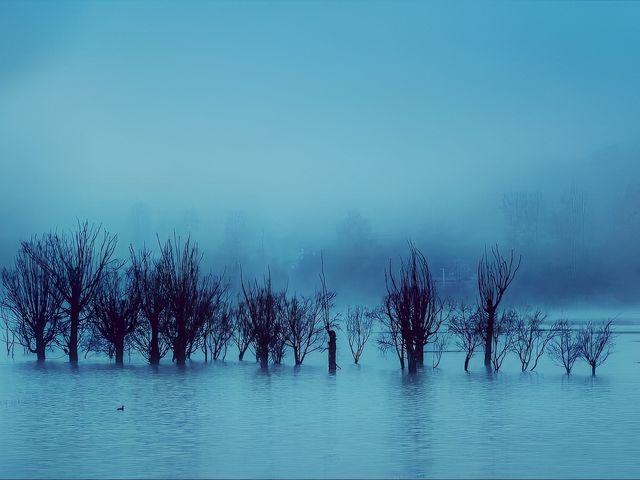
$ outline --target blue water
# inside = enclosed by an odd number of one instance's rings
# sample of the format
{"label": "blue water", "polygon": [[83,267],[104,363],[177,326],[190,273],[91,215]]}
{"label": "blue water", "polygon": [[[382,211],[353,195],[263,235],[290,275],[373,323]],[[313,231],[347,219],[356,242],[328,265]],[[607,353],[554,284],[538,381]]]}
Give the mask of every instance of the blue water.
{"label": "blue water", "polygon": [[[42,368],[31,359],[0,359],[0,476],[5,477],[361,477],[640,477],[640,342],[639,334],[617,335],[615,352],[592,379],[585,363],[578,363],[571,378],[545,358],[537,373],[521,374],[516,358],[509,358],[498,375],[488,375],[482,368],[480,354],[471,361],[472,373],[464,373],[462,353],[446,353],[438,370],[429,368],[414,377],[401,373],[393,356],[381,357],[372,342],[364,352],[361,368],[350,364],[346,345],[340,344],[339,361],[341,368],[335,376],[327,374],[324,355],[315,355],[300,370],[287,365],[264,372],[254,363],[229,360],[206,365],[197,361],[181,370],[167,362],[155,370],[135,358],[121,369],[100,358],[89,358],[73,368],[62,359],[48,361]],[[115,409],[121,404],[126,405],[123,413]]]}

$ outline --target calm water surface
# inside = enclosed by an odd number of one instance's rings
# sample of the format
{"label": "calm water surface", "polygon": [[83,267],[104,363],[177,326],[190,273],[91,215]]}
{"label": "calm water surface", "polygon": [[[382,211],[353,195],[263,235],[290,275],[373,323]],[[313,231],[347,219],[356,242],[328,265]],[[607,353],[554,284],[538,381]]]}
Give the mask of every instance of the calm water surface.
{"label": "calm water surface", "polygon": [[[570,379],[546,359],[535,374],[521,374],[515,359],[508,360],[499,375],[488,375],[482,370],[480,354],[472,360],[472,373],[464,374],[460,353],[446,353],[439,368],[412,377],[400,372],[393,357],[382,358],[370,343],[359,368],[349,364],[345,345],[341,350],[341,369],[335,377],[327,375],[323,356],[315,356],[301,369],[285,366],[262,372],[254,363],[229,361],[206,365],[196,362],[180,370],[169,363],[154,369],[136,361],[120,369],[100,359],[84,360],[76,368],[56,359],[39,368],[31,359],[0,362],[0,477],[477,477],[640,477],[640,342],[640,334],[618,335],[615,353],[592,380],[586,364],[577,364]],[[124,403],[124,413],[115,409]]]}

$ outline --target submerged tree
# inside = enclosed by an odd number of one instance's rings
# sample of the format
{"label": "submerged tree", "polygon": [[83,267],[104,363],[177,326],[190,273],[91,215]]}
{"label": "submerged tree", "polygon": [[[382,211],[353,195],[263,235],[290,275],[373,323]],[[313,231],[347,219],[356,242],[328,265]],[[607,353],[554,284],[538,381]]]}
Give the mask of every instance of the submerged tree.
{"label": "submerged tree", "polygon": [[591,367],[592,376],[595,376],[597,367],[605,362],[612,352],[613,343],[612,320],[609,320],[596,327],[590,322],[578,332],[578,342],[580,355]]}
{"label": "submerged tree", "polygon": [[246,302],[239,296],[234,313],[234,329],[232,338],[238,349],[239,353],[239,361],[242,361],[246,352],[253,342],[253,331],[250,313]]}
{"label": "submerged tree", "polygon": [[336,292],[327,289],[326,282],[326,278],[324,272],[324,264],[323,257],[321,254],[321,266],[320,281],[321,287],[320,291],[316,293],[316,301],[327,336],[328,366],[329,373],[335,373],[337,369],[337,363],[336,359],[337,353],[337,339],[336,330],[338,327],[338,316],[332,313]]}
{"label": "submerged tree", "polygon": [[499,306],[507,289],[514,279],[521,263],[521,256],[515,264],[514,260],[514,252],[512,250],[508,259],[502,256],[497,246],[492,248],[492,254],[493,258],[489,258],[486,250],[478,265],[478,286],[480,303],[486,315],[486,328],[483,335],[485,340],[485,357],[484,362],[485,366],[490,367],[495,356],[492,351],[497,312]]}
{"label": "submerged tree", "polygon": [[393,318],[388,316],[382,308],[374,312],[381,326],[381,331],[377,339],[378,349],[384,354],[390,350],[394,351],[399,361],[401,370],[405,370],[405,365],[406,349],[400,326]]}
{"label": "submerged tree", "polygon": [[142,249],[140,253],[136,253],[133,249],[129,249],[132,267],[132,272],[135,277],[135,284],[137,288],[137,294],[140,301],[140,316],[137,327],[133,333],[132,339],[135,346],[151,365],[157,365],[169,350],[169,345],[161,334],[161,325],[166,321],[167,309],[167,303],[162,273],[158,260],[154,260],[148,250]]}
{"label": "submerged tree", "polygon": [[108,352],[115,353],[115,363],[121,366],[124,362],[124,352],[127,339],[136,329],[140,310],[140,298],[136,283],[136,277],[132,269],[128,269],[123,275],[119,269],[111,269],[102,276],[91,304],[91,324],[98,336],[108,344]]}
{"label": "submerged tree", "polygon": [[395,276],[390,266],[385,275],[387,291],[384,301],[385,312],[391,323],[396,325],[391,331],[398,331],[402,337],[409,372],[413,373],[423,365],[424,349],[430,338],[437,333],[444,319],[443,314],[443,305],[437,295],[435,285],[430,272],[426,258],[413,244],[409,243],[410,253],[409,260],[401,262],[399,274]]}
{"label": "submerged tree", "polygon": [[462,303],[455,309],[449,321],[449,332],[455,336],[457,347],[465,353],[464,370],[468,372],[469,363],[476,350],[483,345],[484,318],[482,309],[476,308],[472,308]]}
{"label": "submerged tree", "polygon": [[[9,313],[7,320],[7,341],[9,337],[9,331],[17,337],[18,342],[30,352],[36,354],[38,362],[44,362],[46,351],[54,341],[58,332],[58,323],[62,316],[62,306],[64,299],[58,289],[55,288],[50,272],[29,255],[24,243],[20,249],[15,259],[15,266],[11,269],[2,268],[2,281],[5,291],[5,296],[1,304]],[[35,245],[34,249],[40,249],[46,254],[50,248],[46,245]],[[34,242],[40,242],[37,238]]]}
{"label": "submerged tree", "polygon": [[367,342],[372,333],[373,323],[376,316],[375,312],[359,306],[353,308],[348,307],[346,322],[347,339],[355,364],[357,365]]}
{"label": "submerged tree", "polygon": [[274,336],[270,346],[269,352],[272,362],[276,365],[281,365],[285,356],[287,351],[286,330],[285,320],[283,311],[284,309],[284,293],[282,291],[279,306],[280,310],[277,316],[277,321]]}
{"label": "submerged tree", "polygon": [[433,353],[434,355],[432,365],[434,369],[438,367],[440,363],[443,354],[446,348],[448,341],[448,337],[444,334],[438,334],[433,337]]}
{"label": "submerged tree", "polygon": [[495,372],[498,372],[501,367],[504,360],[509,352],[513,350],[516,336],[516,326],[518,318],[517,312],[511,309],[503,312],[497,317],[494,325],[492,339],[492,356],[491,363]]}
{"label": "submerged tree", "polygon": [[198,348],[206,321],[215,309],[219,308],[221,298],[226,289],[221,279],[210,274],[202,275],[200,269],[202,258],[197,245],[188,238],[184,244],[174,236],[173,240],[169,238],[162,249],[162,254],[159,266],[163,281],[167,304],[167,319],[162,325],[162,333],[170,345],[173,352],[173,358],[177,365],[184,365],[192,353]]}
{"label": "submerged tree", "polygon": [[577,338],[573,333],[572,324],[568,321],[563,319],[555,322],[552,328],[554,335],[548,346],[548,353],[551,359],[557,364],[561,366],[565,369],[567,375],[570,375],[572,369],[575,362],[580,357],[580,345]]}
{"label": "submerged tree", "polygon": [[295,294],[289,299],[285,298],[283,316],[285,344],[293,350],[295,365],[301,365],[308,354],[315,351],[322,349],[324,342],[324,334],[325,330],[320,311],[320,305],[312,299],[298,296]]}
{"label": "submerged tree", "polygon": [[518,356],[521,363],[521,369],[523,372],[527,370],[534,371],[548,344],[552,339],[555,333],[553,329],[543,330],[542,325],[547,315],[539,310],[532,312],[525,310],[519,314],[515,326],[514,351]]}
{"label": "submerged tree", "polygon": [[225,298],[220,300],[218,308],[212,309],[205,323],[202,344],[202,348],[205,358],[205,362],[207,362],[209,353],[214,361],[220,358],[225,359],[228,345],[233,337],[235,327],[233,319],[233,312],[229,301]]}
{"label": "submerged tree", "polygon": [[280,324],[279,318],[281,306],[281,295],[273,291],[270,271],[268,276],[260,286],[255,278],[253,282],[245,284],[241,277],[242,290],[251,323],[252,335],[256,350],[256,356],[262,368],[268,368],[269,355],[273,345],[276,341],[279,334]]}
{"label": "submerged tree", "polygon": [[68,353],[70,362],[78,362],[79,335],[87,315],[87,309],[95,294],[104,271],[113,266],[117,262],[112,258],[117,242],[117,236],[110,235],[99,226],[91,225],[87,222],[78,222],[76,230],[69,234],[64,233],[60,235],[53,233],[45,235],[41,241],[23,243],[24,250],[49,273],[57,290],[64,299],[64,312],[68,319],[60,322],[61,342],[63,347]]}

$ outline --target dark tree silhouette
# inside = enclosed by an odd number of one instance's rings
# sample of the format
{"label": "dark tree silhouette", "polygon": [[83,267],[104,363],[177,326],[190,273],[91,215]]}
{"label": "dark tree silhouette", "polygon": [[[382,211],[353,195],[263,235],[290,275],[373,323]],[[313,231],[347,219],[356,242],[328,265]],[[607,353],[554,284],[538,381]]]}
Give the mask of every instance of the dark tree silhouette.
{"label": "dark tree silhouette", "polygon": [[384,308],[375,311],[376,317],[382,327],[377,339],[378,348],[385,355],[389,350],[393,350],[397,356],[402,370],[405,370],[405,364],[406,350],[404,340],[401,332],[400,325],[387,315]]}
{"label": "dark tree silhouette", "polygon": [[523,372],[527,370],[534,371],[538,364],[539,360],[543,355],[547,346],[552,339],[555,333],[552,328],[546,331],[542,329],[542,325],[547,315],[539,310],[532,312],[526,310],[519,313],[515,326],[514,351],[518,356],[521,363],[521,369]]}
{"label": "dark tree silhouette", "polygon": [[[54,341],[58,332],[58,323],[62,316],[62,306],[64,299],[60,293],[55,287],[50,273],[28,253],[23,243],[15,259],[15,266],[11,269],[2,268],[2,281],[5,291],[5,296],[1,304],[9,313],[7,325],[20,344],[30,352],[36,354],[38,362],[44,362],[46,351]],[[38,245],[33,248],[41,249],[44,254],[50,246],[44,245]],[[10,331],[6,331],[7,339]],[[33,242],[40,242],[35,238]]]}
{"label": "dark tree silhouette", "polygon": [[572,326],[569,321],[563,319],[555,322],[552,328],[554,335],[548,346],[548,355],[555,363],[561,366],[565,369],[567,375],[570,375],[572,369],[575,362],[580,356],[580,346],[578,340],[574,335]]}
{"label": "dark tree silhouette", "polygon": [[124,351],[128,336],[132,334],[136,328],[140,310],[140,298],[133,269],[129,267],[124,274],[118,269],[111,269],[105,272],[100,281],[94,297],[91,303],[91,323],[96,332],[108,345],[108,351],[115,353],[115,363],[121,366],[124,362]]}
{"label": "dark tree silhouette", "polygon": [[242,297],[239,297],[234,312],[234,330],[232,338],[238,349],[239,353],[239,361],[242,361],[246,352],[253,343],[253,329],[249,310],[246,303]]}
{"label": "dark tree silhouette", "polygon": [[355,364],[357,365],[367,342],[372,333],[373,323],[376,316],[371,310],[358,306],[353,308],[348,307],[346,322],[347,339]]}
{"label": "dark tree silhouette", "polygon": [[590,322],[578,331],[578,342],[580,355],[591,367],[592,376],[596,376],[596,368],[600,365],[604,363],[612,352],[613,343],[612,320],[609,320],[596,327]]}
{"label": "dark tree silhouette", "polygon": [[432,363],[432,368],[437,368],[441,361],[442,356],[447,347],[448,339],[445,334],[438,334],[433,337],[432,342],[434,348],[433,351],[434,355]]}
{"label": "dark tree silhouette", "polygon": [[443,306],[437,295],[435,286],[425,257],[413,244],[409,243],[410,255],[407,261],[402,260],[399,273],[396,277],[392,271],[391,266],[385,276],[387,291],[384,302],[385,312],[390,322],[398,325],[391,330],[399,331],[402,337],[409,372],[413,373],[423,365],[424,348],[430,338],[437,333],[444,319],[443,314]]}
{"label": "dark tree silhouette", "polygon": [[164,245],[159,266],[161,272],[167,304],[167,320],[161,324],[161,332],[170,344],[176,364],[182,366],[194,351],[200,346],[203,330],[207,319],[212,315],[212,311],[219,307],[221,298],[225,292],[226,288],[221,279],[210,274],[201,276],[200,267],[202,258],[197,245],[188,237],[184,244],[174,235],[173,241],[170,237]]}
{"label": "dark tree silhouette", "polygon": [[492,355],[491,364],[495,372],[498,372],[501,367],[504,360],[509,352],[513,351],[516,335],[516,325],[518,318],[516,310],[508,310],[502,312],[497,318],[494,325],[492,339]]}
{"label": "dark tree silhouette", "polygon": [[2,335],[1,339],[4,344],[7,357],[14,358],[16,338],[16,334],[11,324],[11,319],[7,317],[6,313],[4,312],[2,314],[4,327],[2,331]]}
{"label": "dark tree silhouette", "polygon": [[49,233],[40,242],[23,242],[24,250],[50,274],[55,286],[65,300],[64,311],[68,319],[60,322],[61,345],[68,353],[70,362],[77,362],[79,337],[86,315],[86,311],[95,294],[104,271],[115,265],[116,261],[112,258],[117,242],[117,236],[111,235],[100,226],[90,225],[86,222],[78,222],[77,229],[69,234]]}
{"label": "dark tree silhouette", "polygon": [[509,259],[504,258],[499,251],[497,244],[492,250],[492,258],[489,258],[486,249],[478,265],[478,286],[480,303],[486,315],[486,331],[484,332],[485,344],[485,357],[484,362],[485,366],[490,367],[493,359],[492,348],[497,311],[500,304],[507,289],[512,282],[521,264],[521,256],[515,264],[514,261],[514,253],[512,249]]}
{"label": "dark tree silhouette", "polygon": [[244,284],[241,271],[241,281],[243,294],[251,323],[252,335],[256,351],[256,356],[262,368],[268,368],[269,354],[280,332],[280,321],[279,317],[281,308],[282,295],[273,291],[270,270],[268,275],[261,286],[254,278],[253,283]]}
{"label": "dark tree silhouette", "polygon": [[329,373],[335,373],[337,369],[337,363],[336,359],[337,353],[337,339],[336,330],[338,327],[338,316],[332,313],[336,292],[327,289],[326,282],[326,278],[324,272],[324,265],[323,256],[321,253],[321,262],[320,283],[321,287],[320,291],[316,293],[316,301],[327,336],[328,367]]}
{"label": "dark tree silhouette", "polygon": [[159,261],[152,258],[151,253],[144,247],[138,254],[131,247],[130,254],[132,268],[140,304],[140,316],[137,327],[132,336],[133,343],[150,364],[157,365],[169,350],[169,345],[161,334],[161,325],[166,321],[167,309],[167,303],[161,268],[159,266]]}
{"label": "dark tree silhouette", "polygon": [[283,315],[284,325],[284,343],[292,349],[294,356],[295,365],[301,365],[308,354],[323,348],[325,331],[324,326],[320,312],[320,305],[312,299],[298,296],[295,294],[289,299],[285,298]]}
{"label": "dark tree silhouette", "polygon": [[461,303],[455,310],[449,321],[449,332],[455,336],[457,347],[465,353],[464,370],[468,372],[469,363],[475,352],[484,342],[483,338],[484,318],[482,310],[478,308],[473,308]]}
{"label": "dark tree silhouette", "polygon": [[287,352],[286,331],[284,307],[284,292],[280,292],[279,309],[277,316],[277,320],[273,338],[269,349],[269,353],[272,361],[275,365],[280,365],[285,357]]}
{"label": "dark tree silhouette", "polygon": [[217,308],[212,309],[205,323],[203,335],[202,348],[205,358],[206,363],[210,352],[212,360],[225,359],[229,342],[233,337],[235,327],[231,305],[227,298],[222,298]]}

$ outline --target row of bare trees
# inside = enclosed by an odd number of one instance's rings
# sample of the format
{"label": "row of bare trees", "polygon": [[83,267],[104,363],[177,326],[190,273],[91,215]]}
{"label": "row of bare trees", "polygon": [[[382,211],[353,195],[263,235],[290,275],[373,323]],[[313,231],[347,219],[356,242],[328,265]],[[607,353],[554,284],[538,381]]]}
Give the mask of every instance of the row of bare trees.
{"label": "row of bare trees", "polygon": [[[105,353],[122,365],[126,348],[137,350],[151,364],[157,364],[170,350],[177,365],[184,365],[194,352],[201,350],[206,361],[225,357],[230,343],[237,345],[240,361],[251,348],[261,366],[281,363],[289,349],[296,365],[301,365],[309,353],[327,349],[329,370],[336,371],[336,332],[339,318],[333,313],[335,292],[328,290],[322,268],[319,289],[312,297],[273,288],[270,272],[263,280],[241,281],[241,294],[233,301],[223,277],[203,272],[201,251],[190,238],[183,242],[174,235],[161,245],[157,257],[144,247],[140,252],[131,248],[126,262],[114,258],[117,237],[84,221],[72,233],[49,233],[22,243],[13,268],[1,270],[5,294],[2,303],[7,329],[3,334],[22,345],[42,362],[52,345],[63,349],[71,362],[77,362],[80,349]],[[446,344],[446,335],[440,331],[444,324],[465,356],[465,371],[475,352],[483,348],[486,367],[498,371],[509,352],[517,354],[523,371],[535,369],[546,350],[569,374],[576,359],[582,357],[592,366],[592,373],[609,356],[612,336],[610,322],[599,327],[588,325],[576,333],[565,320],[543,329],[545,316],[539,311],[498,310],[520,266],[520,258],[502,256],[497,247],[482,256],[478,268],[478,306],[456,305],[439,297],[426,257],[410,242],[408,255],[395,271],[390,263],[385,273],[387,291],[380,308],[349,307],[345,319],[346,338],[355,363],[359,362],[376,322],[383,328],[378,337],[379,349],[396,352],[401,368],[413,373],[423,366],[425,348],[431,343],[436,353],[434,364],[438,363]]]}
{"label": "row of bare trees", "polygon": [[174,236],[162,244],[160,255],[154,259],[146,248],[137,254],[132,248],[129,262],[114,258],[117,237],[84,221],[71,233],[49,233],[22,243],[13,268],[1,271],[5,293],[3,304],[9,326],[24,347],[37,355],[39,361],[44,361],[47,349],[56,346],[63,349],[71,362],[78,362],[79,350],[103,352],[115,357],[116,363],[123,363],[125,347],[136,347],[152,364],[156,364],[171,349],[175,363],[183,364],[196,349],[207,343],[207,326],[226,306],[226,286],[221,278],[201,272],[202,257],[197,245],[188,238],[184,243]]}
{"label": "row of bare trees", "polygon": [[253,346],[257,360],[263,368],[267,367],[270,358],[274,364],[281,364],[288,348],[292,351],[296,367],[302,365],[307,355],[314,352],[327,350],[329,371],[336,372],[336,332],[338,316],[333,313],[335,292],[327,289],[323,267],[320,276],[320,288],[312,297],[295,294],[289,295],[286,289],[278,291],[273,288],[270,272],[260,283],[256,278],[251,282],[246,282],[241,278],[242,294],[237,303],[237,316],[238,322],[232,337],[239,350],[239,359],[242,360],[248,348]]}
{"label": "row of bare trees", "polygon": [[242,295],[233,303],[224,277],[202,272],[202,255],[197,244],[189,238],[184,242],[175,236],[159,246],[159,255],[155,256],[144,247],[140,252],[131,248],[129,257],[125,262],[114,257],[117,237],[84,221],[71,233],[49,233],[22,243],[13,268],[2,270],[2,282],[5,292],[2,305],[9,334],[40,360],[45,361],[46,351],[54,346],[63,349],[71,362],[77,362],[80,350],[105,353],[122,365],[126,348],[137,350],[151,364],[157,364],[171,350],[175,364],[184,365],[194,352],[201,350],[206,361],[225,357],[230,341],[237,344],[241,360],[248,349],[252,347],[262,367],[270,362],[281,363],[287,349],[291,349],[296,365],[301,365],[309,353],[324,349],[333,334],[334,340],[333,361],[335,365],[335,317],[332,313],[334,292],[327,290],[323,273],[320,278],[322,288],[312,298],[273,289],[270,275],[262,282],[242,282]]}
{"label": "row of bare trees", "polygon": [[[566,319],[558,320],[551,324],[544,326],[547,315],[538,310],[525,309],[521,311],[509,309],[500,314],[495,323],[491,339],[492,348],[491,367],[496,373],[500,369],[506,356],[511,353],[517,356],[523,372],[535,370],[541,358],[546,354],[557,364],[562,366],[569,375],[574,364],[581,357],[591,366],[593,376],[597,367],[603,363],[611,353],[613,345],[612,321],[606,321],[599,325],[590,323],[576,330]],[[469,362],[476,351],[486,343],[487,327],[487,314],[480,308],[471,308],[462,304],[456,308],[449,321],[449,332],[455,339],[457,348],[465,353],[464,370],[468,371]]]}
{"label": "row of bare trees", "polygon": [[[457,348],[465,353],[464,368],[468,372],[469,361],[480,348],[484,353],[484,364],[488,370],[499,371],[508,354],[515,353],[520,361],[522,371],[534,371],[545,351],[569,373],[576,358],[584,358],[591,367],[594,375],[596,367],[606,360],[611,350],[612,343],[611,322],[607,322],[598,327],[590,324],[573,334],[566,321],[558,321],[546,329],[543,325],[547,316],[540,311],[500,309],[506,292],[514,280],[521,264],[521,257],[516,258],[512,250],[508,256],[502,255],[498,247],[493,247],[490,253],[485,251],[479,262],[477,275],[478,301],[476,306],[461,304],[457,306],[439,297],[426,258],[413,244],[409,242],[409,257],[401,260],[398,272],[393,271],[391,264],[385,274],[387,290],[382,307],[367,314],[373,319],[379,321],[382,331],[378,339],[379,348],[384,352],[395,351],[402,369],[406,367],[411,374],[423,366],[425,347],[430,343],[435,354],[434,365],[439,363],[442,352],[446,347],[446,335],[438,332],[447,324],[449,334],[455,337]],[[357,312],[348,315],[358,317]],[[353,355],[356,362],[359,356]]]}

